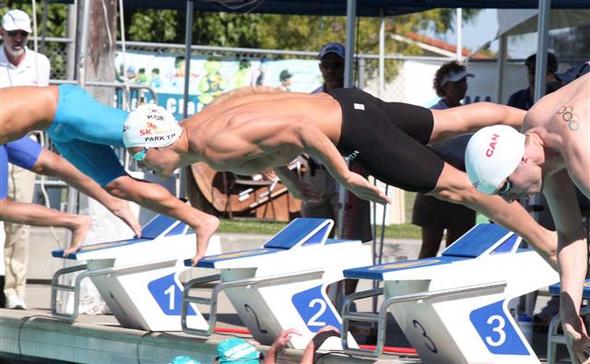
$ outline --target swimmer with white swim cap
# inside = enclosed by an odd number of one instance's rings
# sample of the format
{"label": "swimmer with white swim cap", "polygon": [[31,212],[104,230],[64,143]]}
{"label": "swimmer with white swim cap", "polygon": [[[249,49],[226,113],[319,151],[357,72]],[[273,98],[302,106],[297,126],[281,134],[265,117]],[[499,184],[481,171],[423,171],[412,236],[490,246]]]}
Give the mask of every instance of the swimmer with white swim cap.
{"label": "swimmer with white swim cap", "polygon": [[134,159],[139,162],[144,161],[148,149],[168,146],[174,143],[181,135],[182,129],[178,124],[173,115],[161,106],[150,104],[143,104],[129,114],[123,126],[123,140],[126,148],[135,147],[142,147],[141,151],[133,155]]}
{"label": "swimmer with white swim cap", "polygon": [[[584,281],[588,264],[587,235],[581,223],[582,219],[574,185],[590,200],[590,74],[583,75],[584,66],[577,71],[578,78],[557,91],[542,98],[528,111],[520,133],[516,130],[505,126],[493,126],[481,129],[473,136],[466,150],[466,168],[470,179],[477,189],[488,194],[497,194],[510,201],[531,193],[542,192],[546,199],[558,231],[558,260],[561,272],[561,307],[560,311],[565,332],[573,339],[575,352],[580,363],[589,363],[590,341],[583,321],[579,316]],[[586,65],[586,73],[590,67]]]}
{"label": "swimmer with white swim cap", "polygon": [[[136,179],[128,175],[112,147],[123,147],[123,125],[129,113],[122,110],[104,105],[98,102],[78,86],[70,85],[43,87],[14,87],[0,89],[0,98],[2,102],[0,109],[0,143],[5,143],[19,138],[32,130],[46,130],[54,146],[63,157],[96,182],[113,196],[135,202],[142,206],[185,222],[196,233],[196,251],[193,261],[199,261],[205,254],[210,238],[219,226],[219,219],[194,208],[175,197],[161,185]],[[140,236],[141,228],[126,204],[127,208],[119,216]],[[154,138],[152,146],[163,146],[177,138],[177,134],[165,134],[171,139]],[[164,124],[172,130],[180,130],[175,124]],[[154,119],[153,125],[159,125],[162,120]],[[152,132],[150,125],[144,132]],[[163,130],[164,126],[153,129]]]}

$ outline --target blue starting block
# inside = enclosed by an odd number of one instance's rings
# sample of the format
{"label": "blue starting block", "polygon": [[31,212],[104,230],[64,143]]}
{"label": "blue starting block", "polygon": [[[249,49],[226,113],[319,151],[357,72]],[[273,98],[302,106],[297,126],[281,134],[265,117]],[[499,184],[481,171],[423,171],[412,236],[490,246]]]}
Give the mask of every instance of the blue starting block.
{"label": "blue starting block", "polygon": [[[556,363],[557,348],[557,344],[566,345],[572,362],[576,362],[575,355],[573,351],[573,344],[569,338],[562,333],[559,329],[561,326],[561,319],[559,313],[554,316],[550,322],[548,330],[547,359],[548,364],[552,364]],[[586,279],[584,285],[582,298],[585,300],[590,300],[590,279]],[[560,296],[560,284],[554,284],[549,287],[549,293],[553,296]],[[586,305],[581,308],[580,313],[581,316],[585,316],[590,315],[590,306]]]}
{"label": "blue starting block", "polygon": [[[293,221],[258,249],[239,251],[206,257],[198,263],[198,267],[215,268],[220,270],[220,274],[193,280],[186,283],[184,292],[182,324],[184,332],[200,335],[210,335],[215,327],[218,296],[222,291],[226,294],[242,321],[256,340],[269,346],[284,329],[295,328],[303,335],[291,338],[291,345],[297,349],[303,349],[316,332],[326,325],[341,327],[341,318],[326,294],[327,286],[344,278],[342,273],[344,269],[369,264],[372,260],[370,247],[358,241],[326,239],[333,226],[333,220],[309,218],[300,218]],[[187,322],[185,314],[190,303],[210,305],[208,330],[195,329]],[[219,282],[212,291],[211,297],[199,297],[190,295],[190,290],[212,282]],[[354,339],[350,334],[349,341],[355,346]],[[332,349],[341,348],[337,341]],[[331,344],[326,341],[326,348]],[[190,266],[190,260],[185,263]]]}
{"label": "blue starting block", "polygon": [[[343,346],[346,352],[376,357],[380,355],[384,347],[387,312],[391,312],[407,338],[417,351],[424,363],[539,363],[538,359],[508,309],[508,302],[514,298],[559,281],[558,274],[533,250],[518,249],[522,239],[499,225],[481,224],[473,228],[443,252],[440,257],[348,269],[344,271],[345,278],[360,278],[383,281],[384,288],[355,293],[347,297],[343,312],[343,331],[347,331],[351,321],[375,322],[379,326],[376,351],[349,348],[347,337],[343,335]],[[383,295],[385,300],[376,314],[350,311],[351,303],[359,299]]]}
{"label": "blue starting block", "polygon": [[[53,317],[73,321],[77,318],[80,298],[80,285],[83,279],[90,278],[113,313],[122,326],[152,331],[180,331],[181,302],[183,287],[178,276],[185,268],[183,262],[184,258],[195,255],[195,235],[186,224],[164,215],[157,215],[143,227],[141,238],[89,245],[65,257],[63,249],[52,251],[52,257],[86,261],[87,263],[58,270],[53,276],[51,295],[51,310]],[[58,312],[57,297],[59,291],[72,293],[74,297],[73,312]],[[189,316],[195,325],[205,327],[207,323],[195,307],[190,307]],[[214,254],[220,252],[219,239],[216,235],[210,241],[208,252]],[[64,276],[78,271],[73,285],[59,283]]]}

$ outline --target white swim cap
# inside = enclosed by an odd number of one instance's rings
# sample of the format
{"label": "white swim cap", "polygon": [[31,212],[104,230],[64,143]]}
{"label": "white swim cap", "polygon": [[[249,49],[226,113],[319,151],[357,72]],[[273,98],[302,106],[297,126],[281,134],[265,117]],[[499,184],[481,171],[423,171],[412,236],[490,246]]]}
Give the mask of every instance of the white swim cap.
{"label": "white swim cap", "polygon": [[495,125],[482,128],[473,135],[468,143],[465,153],[465,159],[466,171],[473,185],[480,191],[487,194],[492,194],[496,192],[500,186],[517,168],[524,154],[525,135],[519,132],[510,126],[502,125]]}
{"label": "white swim cap", "polygon": [[154,104],[142,104],[135,110],[129,114],[124,124],[123,131],[123,140],[126,148],[135,147],[164,147],[173,144],[181,135],[182,129],[178,124],[173,115],[164,108]]}

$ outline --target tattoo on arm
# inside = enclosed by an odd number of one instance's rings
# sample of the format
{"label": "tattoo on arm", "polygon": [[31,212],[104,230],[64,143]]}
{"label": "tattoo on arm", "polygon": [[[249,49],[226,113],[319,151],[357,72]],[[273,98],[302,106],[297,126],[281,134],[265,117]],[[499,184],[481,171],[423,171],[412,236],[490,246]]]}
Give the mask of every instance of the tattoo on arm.
{"label": "tattoo on arm", "polygon": [[566,123],[567,123],[568,128],[573,131],[577,131],[580,127],[579,118],[578,114],[574,112],[573,107],[564,105],[565,106],[562,106],[558,109],[557,114],[560,115],[562,120]]}

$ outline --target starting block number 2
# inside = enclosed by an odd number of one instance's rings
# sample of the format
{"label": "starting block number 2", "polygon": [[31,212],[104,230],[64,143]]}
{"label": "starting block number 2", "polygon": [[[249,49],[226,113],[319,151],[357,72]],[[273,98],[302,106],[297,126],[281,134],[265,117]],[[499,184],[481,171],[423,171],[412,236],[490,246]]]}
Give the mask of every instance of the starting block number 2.
{"label": "starting block number 2", "polygon": [[492,304],[481,307],[471,312],[470,316],[470,320],[488,349],[492,354],[511,355],[530,355],[529,351],[518,334],[511,321],[506,314],[503,305],[503,301],[499,301]]}
{"label": "starting block number 2", "polygon": [[308,328],[312,332],[316,332],[325,326],[330,325],[340,329],[340,323],[333,312],[332,306],[327,301],[321,290],[322,286],[321,285],[298,293],[292,296],[292,302],[296,309]]}

